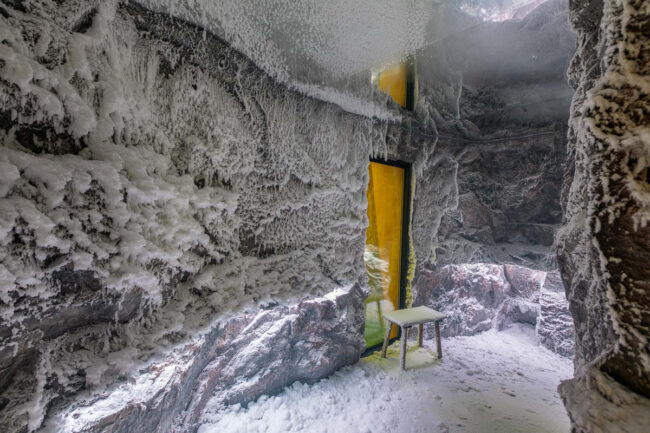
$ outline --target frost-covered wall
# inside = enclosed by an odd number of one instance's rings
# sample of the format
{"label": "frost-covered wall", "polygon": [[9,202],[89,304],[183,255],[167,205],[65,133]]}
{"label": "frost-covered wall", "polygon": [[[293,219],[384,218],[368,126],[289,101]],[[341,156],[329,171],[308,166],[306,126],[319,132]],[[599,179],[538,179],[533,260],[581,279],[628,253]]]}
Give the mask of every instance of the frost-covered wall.
{"label": "frost-covered wall", "polygon": [[416,245],[417,266],[414,287],[419,285],[420,271],[450,264],[473,263],[512,263],[537,269],[552,270],[556,268],[553,245],[555,234],[562,220],[560,200],[566,156],[566,127],[571,94],[565,77],[575,38],[568,27],[566,1],[552,0],[543,4],[522,19],[488,24],[448,8],[438,31],[445,37],[424,49],[418,62],[421,93],[419,109],[422,117],[432,119],[438,132],[435,153],[427,161],[417,185],[414,206],[413,240]]}
{"label": "frost-covered wall", "polygon": [[425,190],[427,179],[441,177],[444,172],[453,179],[447,183],[440,178],[431,194],[436,197],[437,203],[427,203],[419,194],[416,203],[419,212],[440,218],[435,232],[430,235],[432,242],[430,249],[422,252],[424,265],[437,266],[458,263],[512,263],[539,269],[552,270],[556,268],[553,251],[554,235],[561,221],[560,195],[566,144],[566,129],[560,125],[551,125],[545,128],[528,129],[520,128],[503,137],[471,139],[460,135],[440,135],[435,154],[417,186]]}
{"label": "frost-covered wall", "polygon": [[5,1],[0,6],[0,386],[0,431],[35,431],[43,423],[55,431],[190,431],[205,405],[244,402],[297,380],[313,381],[358,358],[363,348],[363,319],[367,165],[370,155],[395,155],[396,149],[413,160],[424,142],[413,140],[407,128],[347,113],[337,107],[288,91],[227,45],[200,28],[146,10],[133,2],[69,0]]}
{"label": "frost-covered wall", "polygon": [[650,423],[650,299],[650,208],[650,35],[647,28],[650,17],[650,3],[642,0],[581,0],[570,3],[570,21],[578,37],[578,49],[570,68],[570,81],[576,90],[571,109],[569,147],[574,169],[567,173],[565,200],[565,223],[559,237],[558,258],[576,326],[575,378],[562,384],[560,390],[577,432],[645,431]]}
{"label": "frost-covered wall", "polygon": [[438,132],[435,152],[426,162],[416,188],[413,234],[417,260],[413,284],[413,297],[415,305],[427,305],[447,313],[448,318],[441,327],[445,335],[471,334],[504,326],[513,321],[535,325],[541,343],[566,356],[573,355],[573,324],[569,315],[562,282],[556,279],[543,288],[544,275],[558,275],[553,241],[562,221],[561,193],[566,156],[567,128],[571,91],[564,77],[576,41],[568,26],[566,1],[552,0],[543,4],[522,19],[486,23],[449,9],[439,31],[447,36],[426,49],[419,62],[421,94],[419,110],[434,121]]}
{"label": "frost-covered wall", "polygon": [[[515,322],[534,326],[539,343],[551,350],[564,356],[574,356],[573,321],[570,314],[563,284],[558,271],[549,272],[539,271],[515,265],[475,264],[439,266],[435,271],[424,270],[413,305],[426,305],[444,313],[446,317],[440,325],[440,332],[443,337],[462,335],[473,335],[495,328],[501,330]],[[434,338],[434,328],[431,324],[425,326],[425,336]]]}

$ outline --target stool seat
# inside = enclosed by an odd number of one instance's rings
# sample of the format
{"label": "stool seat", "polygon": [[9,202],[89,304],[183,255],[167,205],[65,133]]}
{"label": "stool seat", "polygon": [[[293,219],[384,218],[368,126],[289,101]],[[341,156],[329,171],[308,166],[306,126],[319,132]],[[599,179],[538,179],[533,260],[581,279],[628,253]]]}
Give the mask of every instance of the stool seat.
{"label": "stool seat", "polygon": [[391,311],[384,313],[384,318],[400,326],[407,326],[409,327],[417,324],[438,321],[444,319],[446,316],[442,313],[425,306],[420,306],[418,307]]}
{"label": "stool seat", "polygon": [[383,318],[387,320],[388,324],[382,348],[382,357],[385,358],[391,329],[393,324],[401,327],[401,343],[400,360],[401,370],[405,369],[406,344],[409,328],[418,324],[418,343],[421,348],[423,344],[423,323],[434,322],[438,358],[442,359],[442,350],[439,326],[439,322],[447,316],[442,313],[425,306],[418,307],[391,311],[384,314]]}

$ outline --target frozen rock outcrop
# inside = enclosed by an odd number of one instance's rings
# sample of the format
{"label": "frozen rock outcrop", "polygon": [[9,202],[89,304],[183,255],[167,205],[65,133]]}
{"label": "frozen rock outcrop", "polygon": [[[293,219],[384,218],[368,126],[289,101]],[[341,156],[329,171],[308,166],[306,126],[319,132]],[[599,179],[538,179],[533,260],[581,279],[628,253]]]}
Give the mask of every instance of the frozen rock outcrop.
{"label": "frozen rock outcrop", "polygon": [[107,431],[124,433],[156,431],[193,431],[207,404],[213,409],[226,404],[244,404],[263,394],[272,394],[280,391],[288,384],[297,380],[306,383],[311,383],[334,372],[342,365],[356,362],[359,357],[359,335],[363,335],[365,293],[357,287],[350,290],[338,290],[324,297],[305,301],[290,307],[276,307],[242,315],[223,322],[201,338],[159,361],[153,362],[140,372],[134,383],[119,384],[102,398],[80,398],[45,423],[57,431],[98,433]]}
{"label": "frozen rock outcrop", "polygon": [[[471,335],[494,328],[501,329],[512,323],[524,323],[535,327],[540,343],[551,350],[565,356],[572,356],[574,343],[572,319],[568,311],[568,304],[558,272],[547,272],[534,270],[517,265],[472,264],[450,265],[425,272],[425,278],[419,279],[413,305],[426,305],[445,313],[448,317],[440,323],[442,336]],[[427,332],[432,337],[432,329],[427,328]]]}
{"label": "frozen rock outcrop", "polygon": [[650,271],[650,167],[650,142],[648,116],[650,109],[650,36],[647,29],[650,18],[650,3],[642,0],[578,0],[569,3],[570,22],[578,37],[578,49],[570,67],[569,80],[575,89],[569,124],[569,148],[572,165],[566,176],[564,195],[564,224],[558,238],[558,259],[576,328],[575,378],[563,383],[560,388],[576,432],[592,432],[647,431],[650,408]]}
{"label": "frozen rock outcrop", "polygon": [[146,10],[134,1],[37,0],[0,3],[0,431],[37,431],[44,421],[54,431],[157,431],[187,431],[207,400],[241,403],[297,380],[314,381],[357,359],[363,350],[364,252],[365,245],[367,164],[371,156],[389,156],[394,149],[408,149],[405,158],[415,159],[421,145],[404,126],[348,113],[336,106],[287,90],[214,35],[180,20]]}
{"label": "frozen rock outcrop", "polygon": [[[426,284],[430,271],[451,264],[484,263],[513,264],[528,268],[550,271],[557,269],[553,252],[554,237],[561,220],[560,192],[562,187],[562,171],[565,159],[565,128],[556,126],[524,132],[522,136],[500,137],[493,139],[469,139],[440,133],[434,154],[425,165],[417,184],[413,205],[412,237],[415,250],[416,263],[413,283],[414,291]],[[522,303],[511,306],[522,314],[534,314]]]}
{"label": "frozen rock outcrop", "polygon": [[506,284],[503,267],[480,264],[471,265],[452,265],[446,266],[437,271],[427,271],[424,277],[419,280],[415,290],[414,305],[426,305],[443,312],[448,316],[441,324],[441,331],[443,336],[465,335],[472,335],[492,328],[499,308],[506,299],[506,291],[510,289]]}
{"label": "frozen rock outcrop", "polygon": [[494,23],[480,22],[453,8],[446,8],[443,19],[430,29],[438,42],[426,47],[419,63],[421,92],[419,110],[435,121],[438,133],[435,155],[428,161],[416,189],[431,193],[417,195],[414,202],[414,228],[417,260],[416,281],[423,268],[464,263],[511,263],[542,270],[556,270],[553,240],[562,219],[560,200],[566,154],[566,138],[571,89],[566,83],[565,72],[575,47],[575,38],[567,24],[566,0],[552,0],[541,5],[523,19]]}
{"label": "frozen rock outcrop", "polygon": [[574,323],[569,310],[569,306],[559,272],[547,273],[539,295],[539,314],[537,317],[537,324],[536,328],[537,338],[540,343],[551,350],[564,356],[573,356],[575,351],[574,328]]}

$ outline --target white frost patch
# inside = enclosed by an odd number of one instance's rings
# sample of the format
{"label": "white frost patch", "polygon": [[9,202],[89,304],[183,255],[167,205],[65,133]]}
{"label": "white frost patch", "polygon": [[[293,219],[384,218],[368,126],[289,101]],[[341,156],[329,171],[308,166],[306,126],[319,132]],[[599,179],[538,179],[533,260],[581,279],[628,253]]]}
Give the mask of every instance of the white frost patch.
{"label": "white frost patch", "polygon": [[518,432],[536,433],[569,431],[569,421],[556,390],[560,381],[572,376],[572,362],[536,344],[533,328],[522,325],[515,325],[501,332],[492,330],[472,337],[457,337],[443,340],[443,358],[441,362],[435,360],[435,341],[427,341],[425,349],[410,348],[407,358],[407,372],[399,371],[399,346],[397,342],[390,347],[387,359],[382,359],[378,352],[312,386],[296,383],[276,397],[263,396],[247,408],[235,405],[220,411],[208,409],[198,433],[289,432],[406,432],[410,433],[453,432],[499,433]]}

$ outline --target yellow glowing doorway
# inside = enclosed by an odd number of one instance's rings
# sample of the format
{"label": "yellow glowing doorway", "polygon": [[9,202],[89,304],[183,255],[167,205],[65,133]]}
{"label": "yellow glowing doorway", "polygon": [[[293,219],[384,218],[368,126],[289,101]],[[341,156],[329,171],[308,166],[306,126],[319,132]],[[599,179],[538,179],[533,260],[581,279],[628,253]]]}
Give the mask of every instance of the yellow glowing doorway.
{"label": "yellow glowing doorway", "polygon": [[[403,283],[402,273],[406,271],[403,262],[403,248],[405,204],[405,187],[407,180],[407,171],[404,166],[377,162],[369,162],[369,183],[367,192],[369,225],[366,232],[366,247],[364,256],[370,289],[370,293],[366,301],[366,311],[365,332],[366,348],[380,344],[383,340],[386,325],[382,316],[385,312],[400,308],[401,290]],[[397,337],[397,330],[393,329],[391,338]]]}

